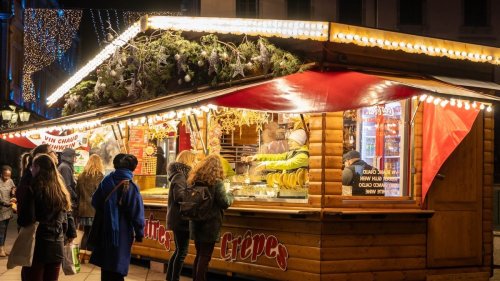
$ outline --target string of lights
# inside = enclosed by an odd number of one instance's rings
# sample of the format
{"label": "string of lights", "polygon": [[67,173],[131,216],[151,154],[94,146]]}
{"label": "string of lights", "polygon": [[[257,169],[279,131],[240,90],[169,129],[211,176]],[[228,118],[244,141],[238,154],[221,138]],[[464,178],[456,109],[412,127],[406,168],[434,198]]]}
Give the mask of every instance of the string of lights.
{"label": "string of lights", "polygon": [[100,24],[100,28],[102,33],[102,35],[105,41],[106,35],[106,31],[104,27],[104,23],[101,16],[101,10],[97,10],[99,20]]}
{"label": "string of lights", "polygon": [[99,47],[103,46],[101,44],[100,36],[99,33],[97,29],[97,23],[96,25],[94,14],[92,9],[90,9],[91,20],[92,20],[93,25],[97,40]]}
{"label": "string of lights", "polygon": [[117,26],[118,33],[119,32],[121,33],[120,23],[119,21],[119,17],[117,11],[118,10],[113,10],[114,12],[116,22]]}
{"label": "string of lights", "polygon": [[25,24],[24,25],[24,51],[23,82],[23,98],[25,102],[31,102],[36,100],[31,75],[44,67],[50,64],[65,52],[72,45],[72,40],[78,29],[82,15],[82,10],[73,10],[37,9],[29,8],[24,11]]}

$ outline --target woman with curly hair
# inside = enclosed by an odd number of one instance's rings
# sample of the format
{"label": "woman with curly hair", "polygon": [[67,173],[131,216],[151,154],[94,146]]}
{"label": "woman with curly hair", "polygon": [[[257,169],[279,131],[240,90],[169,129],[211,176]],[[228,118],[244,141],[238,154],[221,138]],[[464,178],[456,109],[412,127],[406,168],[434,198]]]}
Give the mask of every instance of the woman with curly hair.
{"label": "woman with curly hair", "polygon": [[227,209],[232,203],[234,198],[232,193],[226,193],[223,183],[223,170],[220,159],[218,155],[210,155],[201,162],[197,164],[196,168],[192,171],[188,179],[188,183],[197,186],[208,186],[213,198],[213,204],[207,220],[199,221],[191,221],[190,224],[191,239],[195,241],[196,255],[193,266],[193,281],[203,281],[207,280],[206,275],[216,241],[217,243],[220,239],[220,229],[222,225],[223,214],[223,210]]}
{"label": "woman with curly hair", "polygon": [[72,222],[71,211],[71,201],[69,193],[58,171],[53,156],[46,154],[39,154],[32,160],[31,172],[33,179],[32,185],[27,187],[25,192],[24,203],[25,212],[19,213],[18,218],[18,225],[25,227],[32,224],[37,220],[39,223],[36,233],[35,244],[33,258],[31,267],[23,267],[21,274],[22,280],[30,281],[39,280],[58,280],[59,273],[63,257],[64,236],[68,237],[68,244],[76,237],[76,230]]}
{"label": "woman with curly hair", "polygon": [[92,195],[96,190],[98,186],[103,179],[104,175],[104,167],[101,159],[99,155],[93,153],[90,157],[82,173],[79,175],[76,187],[76,192],[79,199],[77,215],[78,213],[79,224],[83,229],[83,234],[80,247],[80,254],[82,263],[91,256],[87,244],[88,238],[95,214],[95,210],[91,203]]}

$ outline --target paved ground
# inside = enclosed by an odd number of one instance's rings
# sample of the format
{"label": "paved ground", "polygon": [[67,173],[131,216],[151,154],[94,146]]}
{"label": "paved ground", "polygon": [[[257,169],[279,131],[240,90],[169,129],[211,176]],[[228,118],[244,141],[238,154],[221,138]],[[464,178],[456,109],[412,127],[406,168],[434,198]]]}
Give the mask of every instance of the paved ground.
{"label": "paved ground", "polygon": [[[127,281],[160,281],[165,280],[165,274],[152,270],[151,270],[144,266],[131,264],[129,274],[125,279]],[[87,264],[82,264],[81,272],[78,275],[66,276],[61,272],[59,280],[62,281],[100,281],[100,268]],[[0,258],[0,281],[16,281],[20,280],[20,266],[10,270],[6,270],[7,258]],[[494,276],[489,281],[500,281],[500,232],[496,232],[494,238],[494,263],[496,268],[494,272]],[[17,233],[15,220],[12,220],[9,226],[9,231],[7,236],[6,247],[9,252],[10,248],[14,241]],[[212,276],[209,280],[234,280],[226,277],[216,276]],[[186,273],[186,276],[181,276],[181,281],[193,280]]]}

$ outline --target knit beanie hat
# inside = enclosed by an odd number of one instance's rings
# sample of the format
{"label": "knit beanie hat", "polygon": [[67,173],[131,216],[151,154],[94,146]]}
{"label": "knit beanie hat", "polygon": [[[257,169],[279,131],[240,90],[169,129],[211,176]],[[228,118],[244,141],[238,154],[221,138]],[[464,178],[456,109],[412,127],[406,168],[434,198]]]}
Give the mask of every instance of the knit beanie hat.
{"label": "knit beanie hat", "polygon": [[303,145],[305,144],[307,140],[307,136],[305,131],[303,129],[299,129],[294,131],[289,135],[288,139],[296,141],[298,144]]}

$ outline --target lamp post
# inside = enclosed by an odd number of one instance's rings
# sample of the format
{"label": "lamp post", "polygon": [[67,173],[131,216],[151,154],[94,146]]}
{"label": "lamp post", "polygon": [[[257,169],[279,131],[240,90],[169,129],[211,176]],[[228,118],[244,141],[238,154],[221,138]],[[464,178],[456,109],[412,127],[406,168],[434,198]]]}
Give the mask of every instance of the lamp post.
{"label": "lamp post", "polygon": [[28,122],[30,117],[30,113],[29,111],[25,111],[21,109],[19,112],[16,112],[16,107],[12,105],[8,105],[10,106],[5,106],[0,110],[1,116],[1,120],[0,129],[11,128],[18,126],[20,122]]}

